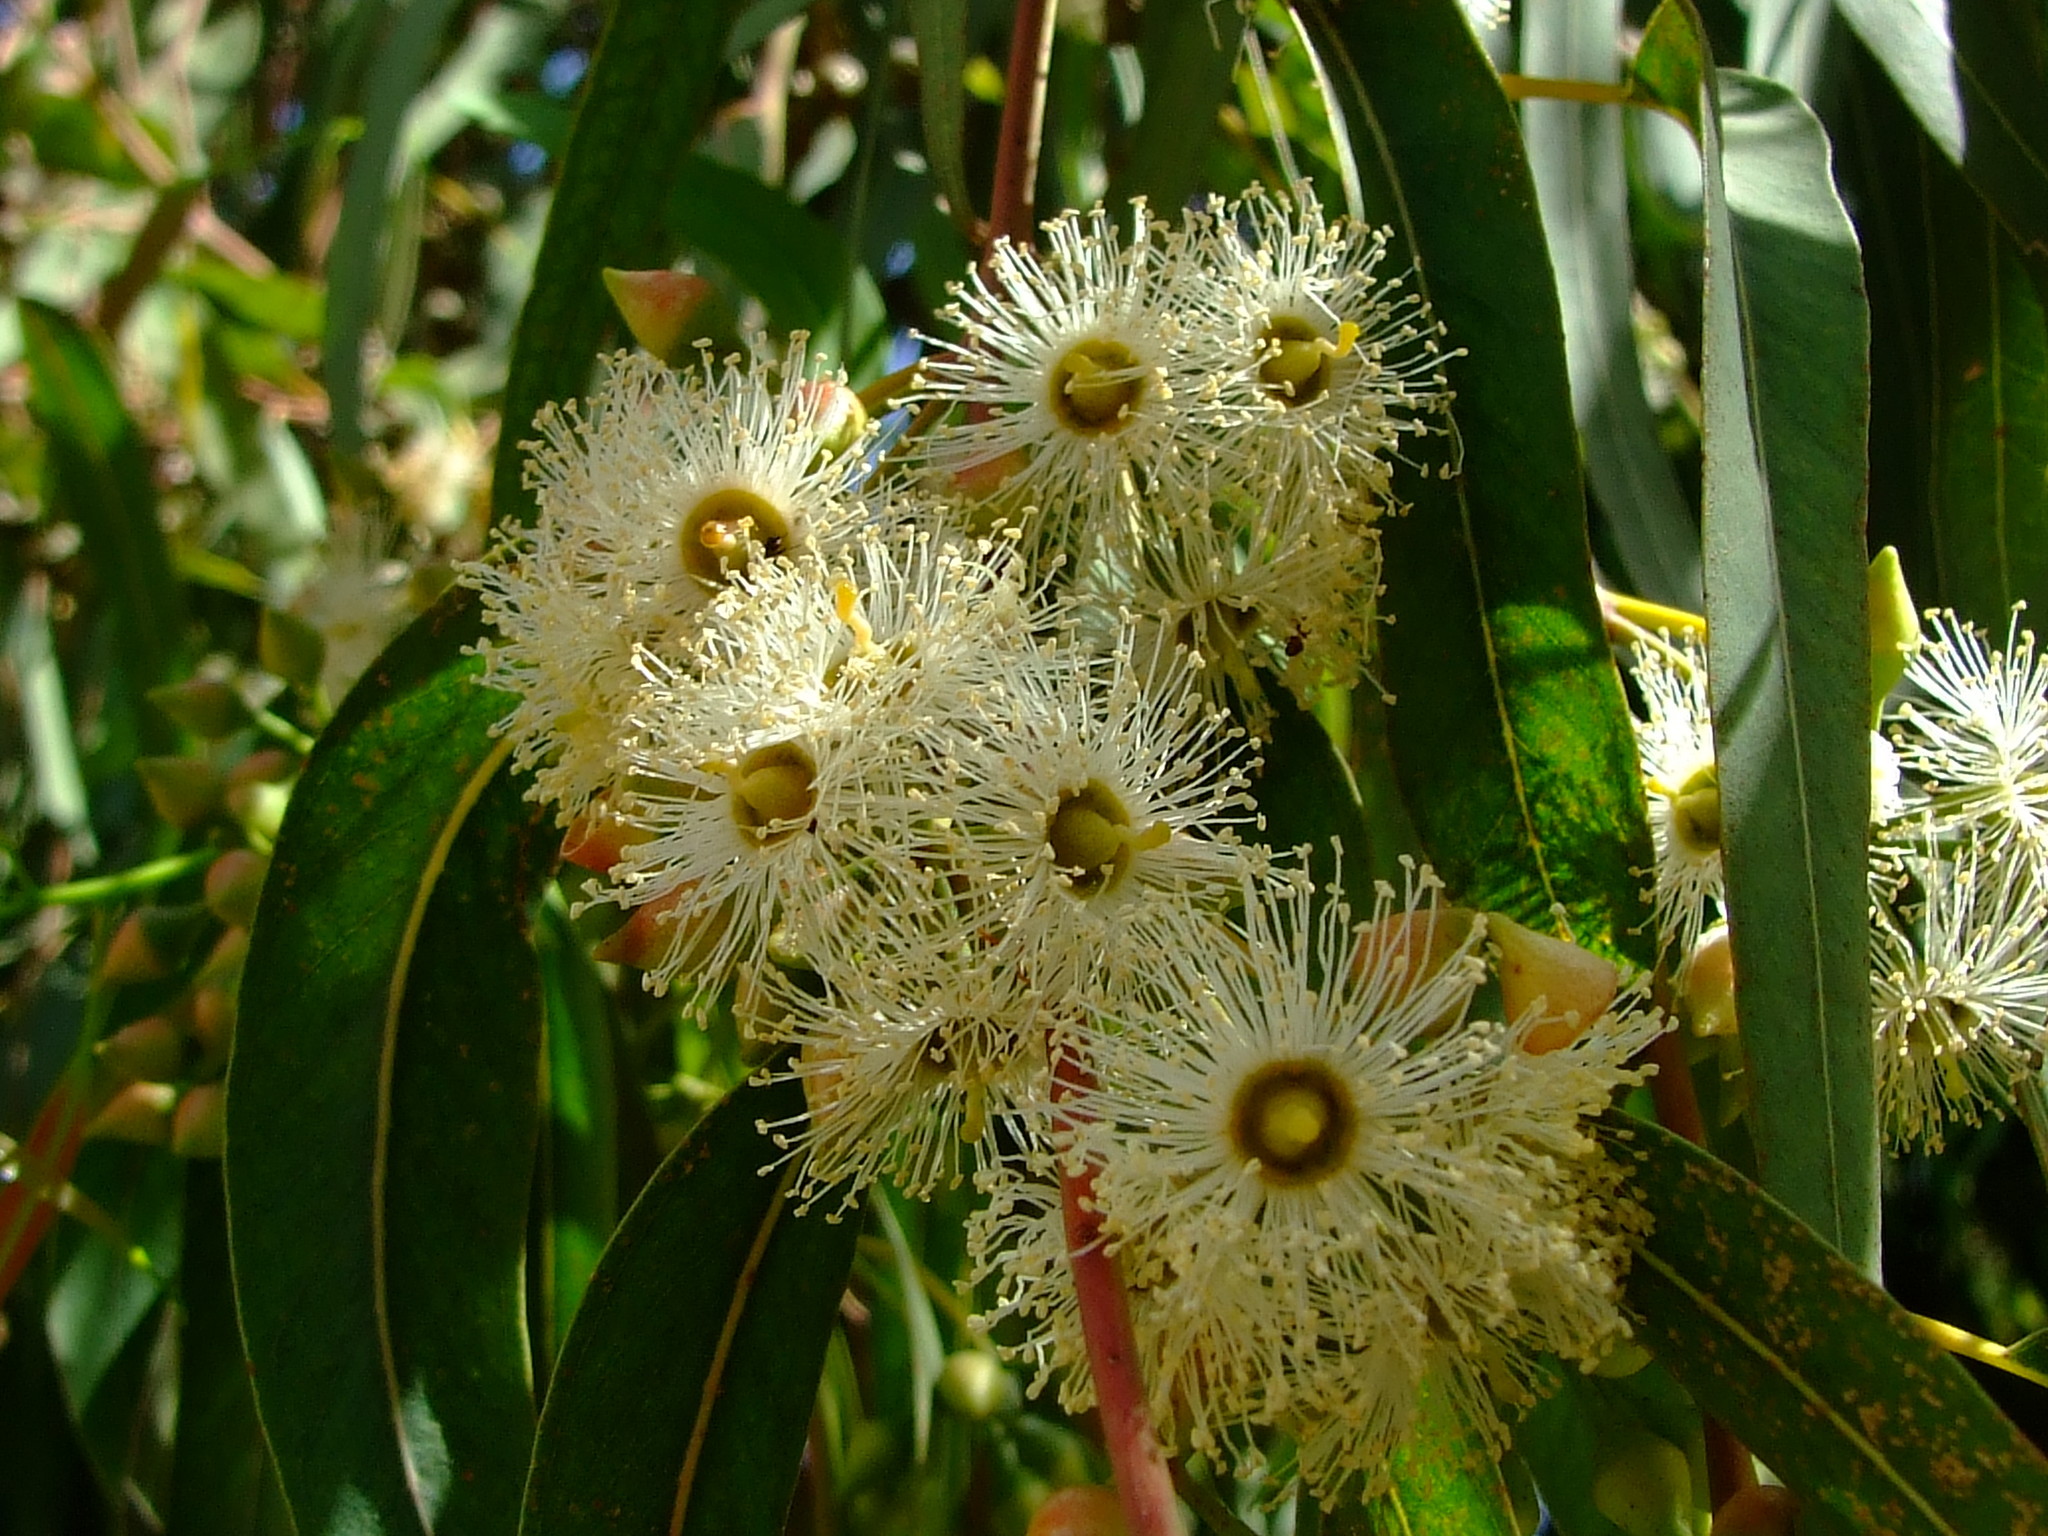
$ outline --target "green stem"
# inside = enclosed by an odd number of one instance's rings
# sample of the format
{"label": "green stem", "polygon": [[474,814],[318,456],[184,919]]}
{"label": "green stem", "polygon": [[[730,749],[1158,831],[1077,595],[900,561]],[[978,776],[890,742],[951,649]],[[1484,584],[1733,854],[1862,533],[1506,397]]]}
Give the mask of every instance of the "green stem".
{"label": "green stem", "polygon": [[115,874],[32,888],[5,909],[0,921],[10,921],[46,906],[92,906],[151,891],[207,866],[219,856],[219,850],[210,848],[194,850],[152,861]]}

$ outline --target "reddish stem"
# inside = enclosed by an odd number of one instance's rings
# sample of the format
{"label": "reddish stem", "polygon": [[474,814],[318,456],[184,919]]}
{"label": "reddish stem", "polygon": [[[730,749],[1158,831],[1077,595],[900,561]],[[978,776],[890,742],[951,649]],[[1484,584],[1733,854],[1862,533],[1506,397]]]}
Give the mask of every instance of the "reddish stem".
{"label": "reddish stem", "polygon": [[[1114,1257],[1105,1250],[1100,1213],[1094,1208],[1094,1168],[1070,1171],[1063,1162],[1060,1174],[1063,1218],[1082,1331],[1089,1358],[1101,1426],[1129,1536],[1185,1536],[1168,1464],[1151,1420],[1126,1293]],[[1071,1053],[1054,1046],[1053,1095],[1055,1103],[1066,1103],[1090,1086],[1087,1071]]]}
{"label": "reddish stem", "polygon": [[1056,10],[1052,0],[1018,0],[1015,11],[984,256],[1002,238],[1029,240]]}

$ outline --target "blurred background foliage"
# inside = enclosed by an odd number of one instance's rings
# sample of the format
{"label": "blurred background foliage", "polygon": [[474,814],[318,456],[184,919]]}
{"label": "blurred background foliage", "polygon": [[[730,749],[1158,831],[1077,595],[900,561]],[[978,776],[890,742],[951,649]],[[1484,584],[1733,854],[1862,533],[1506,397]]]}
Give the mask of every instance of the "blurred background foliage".
{"label": "blurred background foliage", "polygon": [[[232,1303],[218,1152],[239,965],[267,855],[308,744],[382,646],[484,545],[498,444],[529,429],[500,415],[512,346],[562,154],[607,10],[584,0],[4,0],[0,20],[0,1140],[0,1533],[289,1531],[254,1415]],[[759,0],[736,9],[707,130],[668,174],[660,221],[671,254],[712,285],[692,328],[725,350],[756,329],[804,330],[861,385],[907,365],[976,247],[974,196],[991,182],[1009,8],[978,0],[949,28],[933,0]],[[1871,540],[1900,546],[1915,593],[1997,628],[2012,600],[2048,598],[2048,485],[2001,481],[2009,463],[2048,459],[2048,268],[1942,157],[1853,32],[1823,3],[1704,4],[1719,58],[1777,76],[1817,105],[1863,245],[1874,321]],[[1695,147],[1662,116],[1530,104],[1529,142],[1560,277],[1601,562],[1610,584],[1698,608],[1701,183]],[[1049,1490],[1105,1476],[1091,1442],[965,1329],[962,1192],[929,1205],[873,1201],[828,1355],[790,1528],[821,1533],[1019,1532]],[[1232,8],[1189,0],[1082,0],[1059,7],[1038,200],[1043,211],[1142,193],[1169,210],[1199,191],[1307,176],[1341,207],[1341,155],[1289,17],[1269,3],[1253,9],[1253,51],[1231,51]],[[748,1069],[728,1016],[701,1033],[571,917],[572,870],[541,901],[537,929],[548,1030],[544,1129],[527,1274],[534,1379],[541,1383],[612,1227],[663,1156]],[[2048,1327],[2048,1195],[2018,1127],[1999,1122],[1887,1169],[1886,1283],[1907,1306],[1999,1341]],[[1533,0],[1485,42],[1503,70],[1611,80],[1645,6]],[[920,37],[955,48],[960,163],[932,164]],[[1199,1494],[1271,1536],[1297,1528],[1250,1486]],[[2040,1388],[1999,1375],[1986,1383],[2037,1441],[2048,1435]],[[2027,537],[1987,550],[1976,508],[1994,487]],[[1625,1412],[1671,1415],[1674,1386],[1651,1380]],[[2044,21],[2014,8],[2015,36],[2038,41]]]}

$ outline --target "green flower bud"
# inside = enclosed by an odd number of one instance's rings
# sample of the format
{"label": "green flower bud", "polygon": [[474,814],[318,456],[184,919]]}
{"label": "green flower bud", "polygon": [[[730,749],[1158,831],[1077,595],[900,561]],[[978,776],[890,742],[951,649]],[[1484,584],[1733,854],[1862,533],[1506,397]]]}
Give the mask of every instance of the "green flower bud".
{"label": "green flower bud", "polygon": [[1644,1432],[1630,1432],[1618,1441],[1594,1478],[1594,1506],[1628,1536],[1692,1536],[1691,1472],[1685,1453],[1668,1441]]}
{"label": "green flower bud", "polygon": [[1905,674],[1912,656],[1921,642],[1918,614],[1904,579],[1896,549],[1888,544],[1878,552],[1867,570],[1873,722],[1881,715],[1885,699]]}

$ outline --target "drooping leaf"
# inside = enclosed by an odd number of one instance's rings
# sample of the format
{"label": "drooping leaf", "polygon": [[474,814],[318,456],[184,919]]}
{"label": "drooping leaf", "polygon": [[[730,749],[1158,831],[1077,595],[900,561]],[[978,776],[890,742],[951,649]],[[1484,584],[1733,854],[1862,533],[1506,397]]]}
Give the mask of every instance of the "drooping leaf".
{"label": "drooping leaf", "polygon": [[186,648],[184,603],[157,515],[156,498],[142,439],[122,402],[107,362],[96,342],[67,315],[25,298],[17,303],[31,384],[29,403],[52,471],[54,511],[75,522],[83,533],[85,555],[103,589],[121,650],[117,681],[137,704],[143,745],[151,751],[168,750],[176,738],[168,723],[139,704],[148,689],[177,676]]}
{"label": "drooping leaf", "polygon": [[1957,165],[2021,243],[2039,255],[2048,256],[2048,16],[2022,0],[1841,0],[1839,10],[1862,42],[1877,57],[1929,136],[1951,163]]}
{"label": "drooping leaf", "polygon": [[541,405],[582,393],[612,310],[598,274],[606,266],[641,270],[666,266],[677,253],[665,248],[662,228],[676,164],[687,151],[710,107],[727,36],[743,6],[738,0],[619,0],[593,57],[514,347],[504,394],[503,421],[492,482],[492,505],[496,517],[524,523],[533,515],[530,495],[522,487],[520,448]]}
{"label": "drooping leaf", "polygon": [[936,184],[950,206],[952,217],[969,230],[975,222],[975,202],[968,185],[963,142],[965,111],[963,72],[966,62],[967,7],[941,0],[910,0],[909,19],[918,54],[919,88],[926,157]]}
{"label": "drooping leaf", "polygon": [[1827,139],[1807,108],[1780,85],[1730,71],[1707,77],[1705,40],[1688,5],[1670,0],[1654,16],[1638,59],[1638,78],[1694,123],[1703,149],[1708,247],[1703,368],[1706,580],[1710,676],[1737,998],[1750,1081],[1750,1122],[1763,1183],[1855,1262],[1875,1272],[1879,1148],[1868,1012],[1866,846],[1869,798],[1869,664],[1864,539],[1869,333],[1856,238],[1832,185]]}
{"label": "drooping leaf", "polygon": [[527,1486],[523,1536],[630,1530],[693,1536],[776,1536],[783,1528],[827,1344],[852,1261],[858,1226],[798,1212],[786,1197],[786,1178],[761,1171],[778,1153],[757,1122],[784,1119],[802,1109],[801,1089],[788,1081],[737,1088],[672,1153],[632,1207],[608,1249],[571,1329],[548,1393]]}
{"label": "drooping leaf", "polygon": [[1429,855],[1457,899],[1556,932],[1561,915],[1579,942],[1646,959],[1640,871],[1650,861],[1631,730],[1592,588],[1584,504],[1557,300],[1519,130],[1494,74],[1453,0],[1399,0],[1376,6],[1304,6],[1314,42],[1332,74],[1375,214],[1389,219],[1456,356],[1448,364],[1462,459],[1450,477],[1404,472],[1395,483],[1414,508],[1386,525],[1382,679],[1396,697],[1387,715],[1400,784]]}
{"label": "drooping leaf", "polygon": [[1145,196],[1162,215],[1172,218],[1189,197],[1201,189],[1202,161],[1193,144],[1212,135],[1217,110],[1225,98],[1238,59],[1243,23],[1232,10],[1207,6],[1203,0],[1164,0],[1144,10],[1138,50],[1144,93],[1143,113],[1132,129],[1124,161],[1114,168],[1111,193],[1114,205],[1134,196]]}
{"label": "drooping leaf", "polygon": [[2023,1438],[1952,1358],[1917,1332],[1908,1315],[1775,1200],[1733,1170],[1661,1129],[1616,1114],[1602,1122],[1601,1139],[1623,1167],[1654,1222],[1627,1275],[1626,1294],[1640,1337],[1698,1401],[1754,1449],[1790,1487],[1859,1531],[1931,1532],[1946,1536],[2001,1536],[2038,1528],[2048,1505],[2048,1462]]}
{"label": "drooping leaf", "polygon": [[305,767],[279,839],[246,962],[228,1101],[227,1181],[239,1301],[258,1401],[287,1496],[302,1530],[337,1522],[360,1532],[502,1532],[512,1526],[534,1421],[521,1283],[537,1113],[540,988],[525,926],[531,889],[547,863],[547,842],[487,730],[505,701],[474,683],[476,664],[447,661],[478,629],[475,595],[459,588],[406,631],[353,690]]}
{"label": "drooping leaf", "polygon": [[[1612,106],[1532,99],[1523,105],[1524,132],[1558,285],[1575,413],[1584,440],[1587,477],[1621,568],[1618,573],[1639,596],[1695,612],[1702,601],[1699,536],[1645,396],[1635,338],[1633,274],[1621,113]],[[1531,75],[1609,83],[1619,79],[1620,0],[1560,0],[1528,10],[1521,26],[1522,70]]]}

